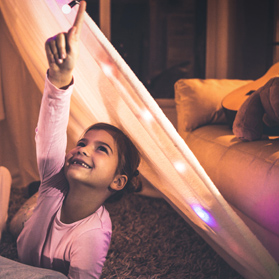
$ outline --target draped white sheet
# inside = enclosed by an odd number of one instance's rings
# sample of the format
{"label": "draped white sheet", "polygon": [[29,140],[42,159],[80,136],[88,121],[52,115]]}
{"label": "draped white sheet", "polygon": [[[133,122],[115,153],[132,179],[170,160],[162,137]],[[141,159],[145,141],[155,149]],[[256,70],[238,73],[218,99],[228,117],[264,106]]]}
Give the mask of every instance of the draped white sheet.
{"label": "draped white sheet", "polygon": [[[151,96],[87,14],[81,36],[81,53],[75,72],[76,85],[72,101],[69,129],[69,138],[70,144],[78,138],[84,129],[96,121],[109,122],[123,129],[132,139],[139,149],[143,159],[139,170],[149,183],[156,187],[182,216],[224,259],[246,278],[279,278],[279,268],[275,261],[223,198],[202,168],[195,157]],[[37,177],[35,166],[34,145],[33,141],[27,143],[30,134],[33,139],[33,129],[37,118],[39,102],[43,88],[47,64],[44,51],[44,41],[59,32],[68,30],[74,20],[76,9],[66,17],[61,11],[62,4],[68,3],[64,0],[0,0],[2,13],[1,26],[1,84],[0,98],[3,102],[5,114],[0,112],[0,117],[7,119],[0,122],[1,148],[0,163],[7,164],[13,174],[21,177],[18,181],[25,183]],[[17,161],[12,163],[6,152],[18,152]],[[18,67],[9,68],[18,62]],[[30,121],[30,126],[24,121]],[[26,149],[21,145],[26,143]],[[16,52],[19,57],[15,57]]]}

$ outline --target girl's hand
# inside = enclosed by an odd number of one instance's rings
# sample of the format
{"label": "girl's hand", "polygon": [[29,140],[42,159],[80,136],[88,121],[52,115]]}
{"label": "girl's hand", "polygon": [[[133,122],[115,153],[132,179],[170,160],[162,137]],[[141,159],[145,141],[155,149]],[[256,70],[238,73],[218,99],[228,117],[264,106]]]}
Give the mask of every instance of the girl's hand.
{"label": "girl's hand", "polygon": [[81,0],[79,7],[73,27],[66,33],[60,33],[55,36],[48,39],[45,44],[45,49],[49,65],[49,70],[48,75],[50,82],[54,84],[56,87],[61,88],[66,86],[70,84],[72,80],[72,73],[79,55],[79,39],[82,26],[84,18],[84,14],[86,9],[86,2]]}

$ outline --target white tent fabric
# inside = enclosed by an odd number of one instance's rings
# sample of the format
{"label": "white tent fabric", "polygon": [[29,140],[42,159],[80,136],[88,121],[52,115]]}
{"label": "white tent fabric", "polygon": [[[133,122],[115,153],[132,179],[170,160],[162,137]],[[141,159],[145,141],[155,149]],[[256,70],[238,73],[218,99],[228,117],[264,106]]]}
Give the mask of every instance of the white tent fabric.
{"label": "white tent fabric", "polygon": [[[139,149],[143,159],[140,167],[140,171],[148,184],[154,185],[166,199],[197,232],[233,267],[246,278],[279,278],[279,268],[275,261],[223,198],[190,150],[148,92],[89,16],[86,15],[81,37],[80,56],[75,72],[76,85],[72,101],[69,129],[69,142],[70,146],[81,134],[84,129],[95,122],[108,122],[117,126],[130,136]],[[47,65],[44,50],[44,41],[59,32],[68,30],[75,19],[76,8],[67,16],[62,13],[61,8],[68,1],[62,0],[0,0],[1,6],[0,31],[0,54],[1,60],[0,77],[0,133],[1,137],[0,154],[0,164],[7,166],[11,171],[14,181],[14,187],[21,187],[38,178],[36,169],[35,148],[33,140]]]}

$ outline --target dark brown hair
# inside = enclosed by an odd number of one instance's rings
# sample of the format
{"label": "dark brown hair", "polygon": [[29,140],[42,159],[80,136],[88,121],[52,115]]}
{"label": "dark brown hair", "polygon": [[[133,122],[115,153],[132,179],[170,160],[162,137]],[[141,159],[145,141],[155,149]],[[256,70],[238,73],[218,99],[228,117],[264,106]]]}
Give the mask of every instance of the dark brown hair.
{"label": "dark brown hair", "polygon": [[139,173],[137,168],[138,168],[140,161],[140,156],[139,152],[135,146],[132,142],[121,130],[114,126],[103,122],[92,125],[85,131],[85,135],[89,130],[102,130],[106,131],[111,134],[115,141],[117,146],[118,154],[118,165],[116,170],[116,174],[123,174],[127,176],[128,180],[125,186],[122,190],[116,192],[106,201],[110,202],[118,200],[122,197],[125,192],[129,193],[133,192],[137,192],[141,191],[142,187],[141,182],[138,175]]}

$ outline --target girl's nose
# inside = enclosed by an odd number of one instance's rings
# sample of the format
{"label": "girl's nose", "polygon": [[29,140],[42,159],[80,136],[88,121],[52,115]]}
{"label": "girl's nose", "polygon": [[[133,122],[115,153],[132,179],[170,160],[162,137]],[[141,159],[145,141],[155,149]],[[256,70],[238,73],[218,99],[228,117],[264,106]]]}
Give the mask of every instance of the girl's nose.
{"label": "girl's nose", "polygon": [[81,148],[78,150],[78,154],[84,155],[84,156],[88,157],[89,156],[88,153],[85,148]]}

